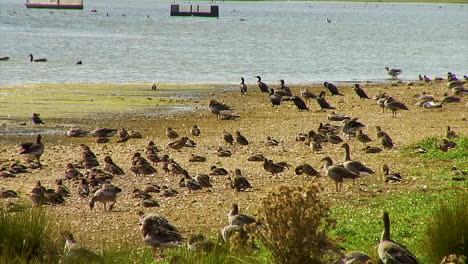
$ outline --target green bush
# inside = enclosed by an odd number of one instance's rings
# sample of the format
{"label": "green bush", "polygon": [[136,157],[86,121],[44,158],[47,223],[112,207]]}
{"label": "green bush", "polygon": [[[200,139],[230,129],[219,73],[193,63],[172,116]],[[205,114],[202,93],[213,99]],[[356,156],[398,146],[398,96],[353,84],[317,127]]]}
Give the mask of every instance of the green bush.
{"label": "green bush", "polygon": [[26,209],[25,211],[14,213],[0,211],[0,263],[53,263],[57,262],[61,251],[63,250],[64,240],[58,233],[55,223],[50,221],[43,210],[39,209]]}
{"label": "green bush", "polygon": [[261,220],[264,224],[258,228],[258,236],[260,240],[271,253],[276,262],[282,264],[295,264],[299,263],[308,264],[331,263],[331,259],[335,259],[338,251],[335,246],[328,237],[328,233],[335,225],[335,221],[330,218],[330,209],[328,205],[320,199],[319,195],[323,188],[316,183],[310,183],[304,188],[297,186],[280,186],[278,190],[270,193],[263,201],[263,205],[260,210]]}
{"label": "green bush", "polygon": [[452,254],[463,255],[468,256],[468,250],[467,246],[468,242],[468,194],[466,193],[442,203],[434,210],[432,218],[426,229],[426,237],[424,245],[427,256],[431,263],[439,263],[443,257]]}

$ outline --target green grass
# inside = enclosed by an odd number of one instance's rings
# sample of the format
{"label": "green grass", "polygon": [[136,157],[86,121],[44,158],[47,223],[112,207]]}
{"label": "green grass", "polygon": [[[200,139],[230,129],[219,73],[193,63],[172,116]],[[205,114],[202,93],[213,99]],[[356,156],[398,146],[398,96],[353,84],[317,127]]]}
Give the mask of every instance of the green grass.
{"label": "green grass", "polygon": [[457,164],[468,164],[468,137],[463,137],[452,140],[457,143],[456,147],[446,152],[439,150],[437,146],[439,142],[443,139],[439,137],[431,137],[405,147],[406,150],[414,149],[418,147],[426,148],[427,152],[425,153],[419,153],[409,152],[408,155],[411,156],[419,156],[424,158],[428,158],[434,160],[445,161],[449,161],[453,162]]}
{"label": "green grass", "polygon": [[156,91],[151,90],[151,84],[101,84],[80,83],[76,84],[29,84],[0,86],[0,106],[2,110],[2,115],[11,118],[30,118],[33,112],[39,112],[43,118],[68,118],[90,116],[102,113],[120,113],[141,112],[148,109],[156,109],[156,107],[176,105],[186,105],[191,101],[196,101],[198,97],[194,90],[200,93],[212,89],[229,89],[230,85],[212,84],[159,84]]}

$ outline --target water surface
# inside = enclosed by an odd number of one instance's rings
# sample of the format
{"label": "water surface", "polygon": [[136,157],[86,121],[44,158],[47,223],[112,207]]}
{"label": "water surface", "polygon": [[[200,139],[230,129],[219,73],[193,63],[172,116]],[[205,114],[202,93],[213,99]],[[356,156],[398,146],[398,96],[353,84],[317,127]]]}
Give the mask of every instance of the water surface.
{"label": "water surface", "polygon": [[[402,79],[415,79],[420,74],[431,76],[443,76],[448,70],[461,76],[468,73],[468,6],[461,4],[389,3],[294,2],[219,2],[220,18],[180,17],[169,17],[170,1],[131,0],[85,0],[85,9],[81,11],[27,9],[21,0],[1,0],[0,5],[0,57],[7,56],[11,57],[10,61],[0,63],[0,84],[73,82],[111,83],[148,82],[199,83],[235,83],[244,75],[247,83],[256,82],[252,75],[261,75],[266,82],[275,83],[280,79],[285,79],[287,83],[304,83],[342,80],[355,81],[379,81],[388,79],[384,66],[403,69]],[[37,57],[47,57],[48,63],[29,63],[30,52]],[[83,60],[83,65],[74,65],[79,60]],[[207,6],[208,2],[197,2]]]}

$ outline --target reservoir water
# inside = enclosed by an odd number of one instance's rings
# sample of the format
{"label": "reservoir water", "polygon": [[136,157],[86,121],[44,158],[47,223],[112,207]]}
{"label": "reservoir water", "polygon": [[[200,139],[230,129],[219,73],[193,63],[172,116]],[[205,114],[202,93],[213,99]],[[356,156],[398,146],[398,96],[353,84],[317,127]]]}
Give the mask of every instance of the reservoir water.
{"label": "reservoir water", "polygon": [[[389,79],[384,67],[402,68],[401,80],[414,80],[420,73],[430,77],[445,76],[448,71],[455,72],[460,77],[468,73],[468,6],[464,4],[422,3],[332,2],[214,2],[220,6],[220,18],[182,17],[171,17],[169,13],[172,1],[128,0],[84,0],[85,10],[26,9],[22,0],[0,0],[0,57],[9,56],[10,61],[0,61],[0,84],[70,82],[107,83],[158,82],[183,83],[238,83],[243,75],[248,83],[256,82],[252,75],[261,75],[267,83],[277,83],[279,79],[285,79],[286,83],[308,83],[328,81],[381,81]],[[28,54],[49,59],[47,63],[30,63]],[[208,6],[210,2],[190,2],[195,5]],[[81,59],[82,65],[74,64]]]}

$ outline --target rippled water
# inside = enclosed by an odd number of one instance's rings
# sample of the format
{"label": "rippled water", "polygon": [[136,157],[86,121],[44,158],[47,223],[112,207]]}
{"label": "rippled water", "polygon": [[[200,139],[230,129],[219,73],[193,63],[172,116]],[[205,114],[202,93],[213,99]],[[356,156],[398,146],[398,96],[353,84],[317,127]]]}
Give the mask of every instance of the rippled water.
{"label": "rippled water", "polygon": [[[448,70],[461,76],[468,73],[468,6],[460,4],[297,2],[219,2],[220,18],[178,17],[169,17],[170,2],[143,0],[85,0],[84,11],[26,9],[22,0],[1,0],[0,5],[0,57],[9,56],[12,60],[0,62],[0,84],[51,82],[114,82],[236,83],[240,76],[245,76],[248,83],[255,82],[253,75],[261,75],[266,82],[275,82],[282,77],[288,83],[296,83],[347,80],[353,81],[364,80],[378,81],[388,78],[384,66],[404,69],[401,79],[416,79],[419,73],[430,76],[445,75]],[[30,52],[37,57],[47,57],[48,63],[29,63]],[[77,60],[82,60],[84,65],[74,65]]]}

